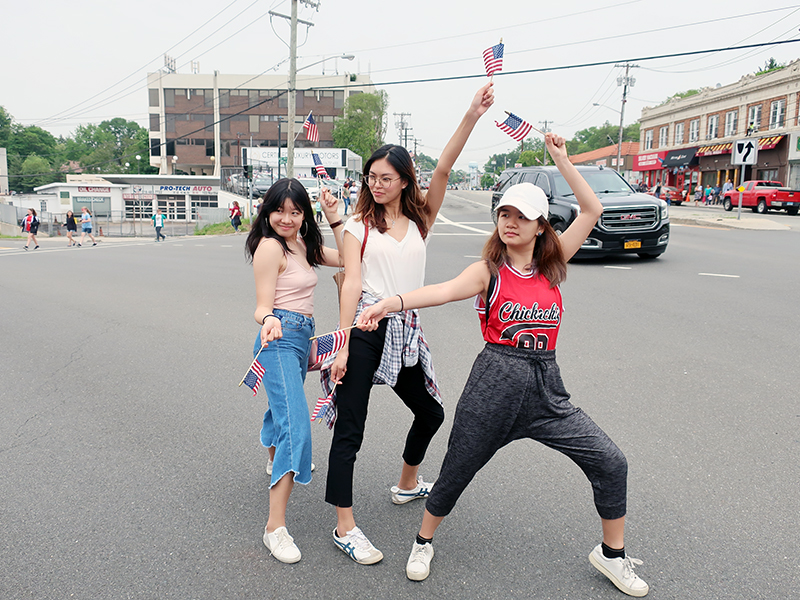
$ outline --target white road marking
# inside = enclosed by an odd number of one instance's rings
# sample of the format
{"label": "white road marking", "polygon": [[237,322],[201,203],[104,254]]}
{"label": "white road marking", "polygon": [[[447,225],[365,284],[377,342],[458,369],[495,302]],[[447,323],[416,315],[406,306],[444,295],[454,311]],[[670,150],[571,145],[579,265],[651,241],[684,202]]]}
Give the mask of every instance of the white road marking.
{"label": "white road marking", "polygon": [[[455,222],[447,218],[440,212],[437,216],[437,220],[440,220],[443,225],[450,225],[462,228],[466,230],[479,233],[484,235],[488,235],[492,232],[476,228],[470,226]],[[443,234],[446,235],[454,235],[452,234]]]}
{"label": "white road marking", "polygon": [[465,255],[463,256],[466,258],[481,259],[482,257],[483,256]]}
{"label": "white road marking", "polygon": [[232,245],[221,245],[221,247],[229,248],[234,246]]}
{"label": "white road marking", "polygon": [[740,278],[740,276],[738,275],[723,274],[711,273],[698,273],[698,275],[705,276],[717,277],[730,278]]}
{"label": "white road marking", "polygon": [[622,266],[613,266],[607,265],[603,268],[609,269],[628,270],[632,270],[632,267]]}

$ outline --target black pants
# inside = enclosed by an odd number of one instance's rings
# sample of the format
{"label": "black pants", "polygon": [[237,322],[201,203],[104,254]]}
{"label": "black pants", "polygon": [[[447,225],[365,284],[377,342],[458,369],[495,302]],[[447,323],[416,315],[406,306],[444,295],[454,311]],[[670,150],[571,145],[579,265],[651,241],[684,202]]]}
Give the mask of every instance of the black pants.
{"label": "black pants", "polygon": [[[352,493],[354,465],[363,440],[370,392],[373,385],[372,378],[380,363],[383,350],[387,322],[384,318],[375,332],[366,332],[356,329],[351,330],[347,371],[337,388],[337,415],[329,457],[326,493],[326,502],[344,508],[353,506]],[[430,395],[425,386],[424,373],[419,362],[415,366],[402,368],[393,390],[414,414],[414,420],[406,438],[403,460],[410,465],[415,466],[421,463],[432,438],[444,420],[444,411],[438,401]],[[386,430],[391,429],[391,424],[386,423]]]}
{"label": "black pants", "polygon": [[450,513],[462,493],[477,473],[500,449],[514,440],[527,438],[535,440],[566,455],[580,467],[592,485],[596,510],[602,519],[616,519],[626,515],[627,462],[623,454],[610,438],[579,408],[573,406],[562,382],[554,351],[533,351],[502,345],[488,344],[477,357],[456,409],[446,455],[438,478],[426,503],[427,510],[434,516],[443,517]]}

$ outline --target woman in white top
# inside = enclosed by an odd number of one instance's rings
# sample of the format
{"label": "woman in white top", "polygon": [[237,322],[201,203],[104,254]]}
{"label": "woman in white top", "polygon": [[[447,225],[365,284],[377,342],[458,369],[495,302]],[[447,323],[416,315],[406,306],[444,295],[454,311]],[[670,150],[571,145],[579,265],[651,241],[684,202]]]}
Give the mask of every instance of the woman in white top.
{"label": "woman in white top", "polygon": [[[352,490],[354,463],[362,442],[371,387],[374,382],[387,383],[415,415],[407,437],[399,482],[391,490],[393,503],[400,504],[427,496],[431,485],[418,478],[418,470],[430,441],[443,421],[444,415],[427,344],[422,336],[416,311],[400,312],[382,321],[377,330],[369,332],[353,329],[346,332],[348,340],[333,361],[323,366],[323,383],[330,392],[333,381],[337,415],[329,458],[326,501],[337,508],[337,528],[333,531],[334,543],[359,564],[373,564],[384,558],[356,525],[353,513]],[[492,84],[488,83],[478,91],[455,133],[443,151],[432,177],[429,190],[424,194],[417,183],[413,162],[406,148],[388,144],[376,151],[363,168],[365,176],[354,215],[345,226],[344,243],[345,280],[342,286],[340,304],[340,325],[344,327],[353,323],[362,309],[381,299],[413,290],[423,284],[428,235],[443,201],[451,169],[479,118],[487,111],[494,101]]]}

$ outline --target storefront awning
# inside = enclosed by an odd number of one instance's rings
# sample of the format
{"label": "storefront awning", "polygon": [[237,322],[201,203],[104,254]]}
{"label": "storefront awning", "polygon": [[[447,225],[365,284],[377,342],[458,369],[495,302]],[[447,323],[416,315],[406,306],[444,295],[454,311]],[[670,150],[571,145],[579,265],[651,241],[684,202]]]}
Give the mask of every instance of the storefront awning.
{"label": "storefront awning", "polygon": [[[729,154],[732,152],[733,142],[726,142],[728,143],[723,143],[700,147],[696,152],[696,156],[708,156],[725,154]],[[779,135],[760,138],[758,140],[758,146],[759,150],[767,150],[775,148],[784,136],[785,135]]]}
{"label": "storefront awning", "polygon": [[675,150],[668,152],[663,162],[663,167],[683,167],[697,164],[698,163],[696,155],[698,148],[687,148],[679,150]]}

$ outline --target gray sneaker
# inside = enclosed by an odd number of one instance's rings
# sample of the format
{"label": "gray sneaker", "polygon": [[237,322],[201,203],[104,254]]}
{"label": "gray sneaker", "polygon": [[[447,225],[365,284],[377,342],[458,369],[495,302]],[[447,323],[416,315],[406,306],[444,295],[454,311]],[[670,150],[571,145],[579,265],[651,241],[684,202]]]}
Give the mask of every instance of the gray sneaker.
{"label": "gray sneaker", "polygon": [[297,563],[301,558],[301,553],[293,541],[293,539],[288,533],[287,527],[280,527],[270,534],[265,530],[263,538],[263,542],[273,556],[281,562],[289,564]]}
{"label": "gray sneaker", "polygon": [[643,561],[629,557],[608,559],[603,554],[601,545],[597,545],[589,555],[589,560],[594,567],[608,578],[618,589],[627,594],[636,597],[643,597],[649,592],[649,588],[648,584],[638,577],[634,572],[634,565],[641,565]]}
{"label": "gray sneaker", "polygon": [[413,489],[407,490],[403,490],[396,486],[392,486],[391,490],[391,498],[393,503],[398,505],[406,503],[414,500],[428,497],[433,484],[424,482],[421,477],[418,477],[417,484]]}
{"label": "gray sneaker", "polygon": [[434,550],[432,544],[428,543],[421,545],[415,542],[413,545],[406,567],[406,574],[409,579],[415,581],[423,581],[430,575],[430,564],[434,554]]}
{"label": "gray sneaker", "polygon": [[338,537],[336,527],[333,531],[333,536],[334,542],[340,549],[351,557],[355,562],[366,565],[377,563],[383,559],[383,554],[375,548],[358,527],[354,527],[342,537]]}

